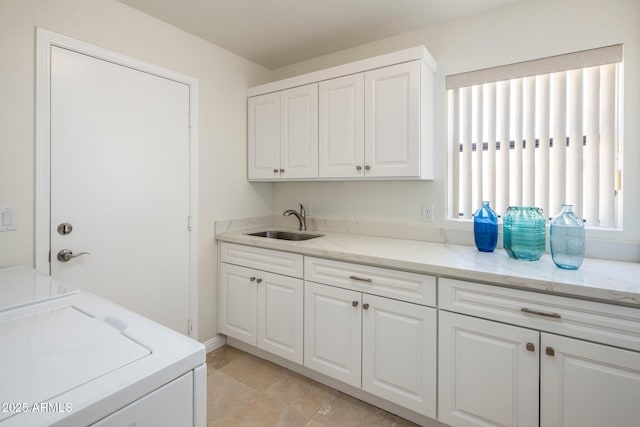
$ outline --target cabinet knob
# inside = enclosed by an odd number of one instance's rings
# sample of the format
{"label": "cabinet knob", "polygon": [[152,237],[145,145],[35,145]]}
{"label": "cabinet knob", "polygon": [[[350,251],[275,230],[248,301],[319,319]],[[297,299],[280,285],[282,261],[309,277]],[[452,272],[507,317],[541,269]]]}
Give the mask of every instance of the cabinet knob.
{"label": "cabinet knob", "polygon": [[364,303],[363,305],[363,309],[367,310],[369,308],[369,304],[368,303]]}
{"label": "cabinet knob", "polygon": [[262,279],[261,278],[257,278],[256,282],[259,283],[263,282],[262,281]]}
{"label": "cabinet knob", "polygon": [[546,355],[550,356],[554,356],[555,354],[555,352],[553,348],[551,347],[546,347],[545,351]]}
{"label": "cabinet knob", "polygon": [[282,168],[278,171],[280,171],[280,173],[284,173],[285,171],[286,170]]}
{"label": "cabinet knob", "polygon": [[362,166],[361,165],[357,165],[356,168],[357,172],[358,171],[362,170]]}
{"label": "cabinet knob", "polygon": [[352,301],[352,305],[353,307],[357,307],[359,303],[357,302],[359,301]]}
{"label": "cabinet knob", "polygon": [[248,279],[252,282],[256,280],[256,277],[251,277]]}
{"label": "cabinet knob", "polygon": [[278,173],[279,171],[279,169],[275,168],[273,170],[274,173]]}
{"label": "cabinet knob", "polygon": [[365,170],[370,170],[371,168],[371,166],[369,165],[365,165]]}
{"label": "cabinet knob", "polygon": [[531,352],[535,351],[535,345],[533,343],[529,342],[526,345],[526,349]]}

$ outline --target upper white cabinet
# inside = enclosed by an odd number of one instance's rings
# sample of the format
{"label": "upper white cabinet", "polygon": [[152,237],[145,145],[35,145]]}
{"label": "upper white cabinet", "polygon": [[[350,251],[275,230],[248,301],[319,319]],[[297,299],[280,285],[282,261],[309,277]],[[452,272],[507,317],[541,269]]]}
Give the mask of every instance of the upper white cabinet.
{"label": "upper white cabinet", "polygon": [[272,180],[289,179],[295,180],[400,179],[434,179],[434,86],[435,62],[424,47],[416,47],[248,89],[249,102],[248,129],[249,180]]}
{"label": "upper white cabinet", "polygon": [[248,179],[253,180],[267,180],[279,178],[280,170],[280,93],[272,93],[250,98],[248,102]]}
{"label": "upper white cabinet", "polygon": [[318,174],[318,84],[312,84],[304,86],[281,91],[280,175],[281,179],[295,179],[316,178]]}
{"label": "upper white cabinet", "polygon": [[249,180],[268,180],[317,178],[318,174],[318,84],[312,84],[249,98],[248,103],[248,176]]}
{"label": "upper white cabinet", "polygon": [[[420,102],[421,97],[420,60],[365,72],[365,153],[364,166],[366,177],[421,177],[421,169],[426,169],[428,165],[423,163],[421,157],[422,150],[421,141]],[[434,131],[426,128],[425,132]],[[429,174],[433,174],[431,166]]]}
{"label": "upper white cabinet", "polygon": [[364,176],[364,163],[365,159],[364,142],[365,127],[364,122],[364,73],[357,74],[324,81],[319,84],[319,177],[324,178],[355,178]]}

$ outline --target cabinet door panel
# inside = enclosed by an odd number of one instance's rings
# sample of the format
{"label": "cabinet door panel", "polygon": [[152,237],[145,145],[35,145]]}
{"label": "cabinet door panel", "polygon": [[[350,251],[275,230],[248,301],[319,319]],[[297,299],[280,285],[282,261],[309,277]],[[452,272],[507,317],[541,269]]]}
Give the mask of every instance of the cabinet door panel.
{"label": "cabinet door panel", "polygon": [[365,165],[370,168],[364,173],[370,177],[416,177],[420,175],[420,61],[414,61],[365,72]]}
{"label": "cabinet door panel", "polygon": [[304,365],[321,373],[356,387],[361,388],[361,294],[357,292],[309,282],[305,282],[305,302]]}
{"label": "cabinet door panel", "polygon": [[233,265],[222,263],[220,275],[220,332],[255,346],[257,342],[257,305],[256,274],[255,270]]}
{"label": "cabinet door panel", "polygon": [[281,91],[281,161],[281,178],[285,179],[302,178],[318,178],[318,83]]}
{"label": "cabinet door panel", "polygon": [[363,298],[363,345],[362,388],[366,391],[432,418],[436,416],[436,309],[365,294]]}
{"label": "cabinet door panel", "polygon": [[280,92],[248,98],[248,179],[265,179],[270,180],[279,179],[280,157]]}
{"label": "cabinet door panel", "polygon": [[257,285],[258,291],[258,347],[289,360],[303,364],[303,280],[264,272],[258,272],[258,278],[262,281]]}
{"label": "cabinet door panel", "polygon": [[354,177],[364,177],[364,73],[324,81],[319,83],[319,176],[331,178]]}
{"label": "cabinet door panel", "polygon": [[[541,377],[541,426],[584,427],[623,426],[637,425],[640,418],[640,407],[638,399],[640,395],[640,353],[609,347],[603,345],[542,333]],[[553,355],[546,354],[546,347],[553,349]]]}
{"label": "cabinet door panel", "polygon": [[[539,345],[539,332],[457,314],[439,311],[439,386],[438,390],[439,408],[439,420],[453,426],[485,426],[489,425],[510,426],[538,426],[539,390],[538,381]],[[533,351],[526,350],[527,343],[531,343],[534,347]]]}

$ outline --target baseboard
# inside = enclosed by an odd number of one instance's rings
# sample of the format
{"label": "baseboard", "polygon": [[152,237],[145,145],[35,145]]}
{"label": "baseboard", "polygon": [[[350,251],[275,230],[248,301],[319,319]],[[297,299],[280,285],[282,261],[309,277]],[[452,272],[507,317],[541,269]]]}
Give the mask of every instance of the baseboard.
{"label": "baseboard", "polygon": [[446,427],[446,425],[439,422],[424,415],[415,412],[359,389],[343,383],[337,380],[324,375],[303,366],[250,345],[233,338],[229,337],[227,341],[228,345],[239,349],[276,364],[321,383],[356,398],[413,422],[421,426],[428,427]]}
{"label": "baseboard", "polygon": [[206,353],[209,353],[219,348],[220,348],[226,344],[226,337],[223,335],[217,335],[211,339],[204,342],[202,343],[205,345],[206,349]]}

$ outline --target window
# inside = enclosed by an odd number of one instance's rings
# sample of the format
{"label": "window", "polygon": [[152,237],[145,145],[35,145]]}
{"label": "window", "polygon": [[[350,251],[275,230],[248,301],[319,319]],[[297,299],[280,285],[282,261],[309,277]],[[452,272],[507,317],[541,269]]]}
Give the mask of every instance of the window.
{"label": "window", "polygon": [[449,106],[449,135],[451,151],[450,194],[450,211],[453,218],[469,219],[482,200],[489,200],[496,212],[503,215],[509,205],[539,206],[548,218],[560,211],[560,204],[573,204],[576,214],[584,219],[586,227],[617,227],[620,208],[620,169],[618,130],[621,76],[622,44],[450,76],[446,78]]}

